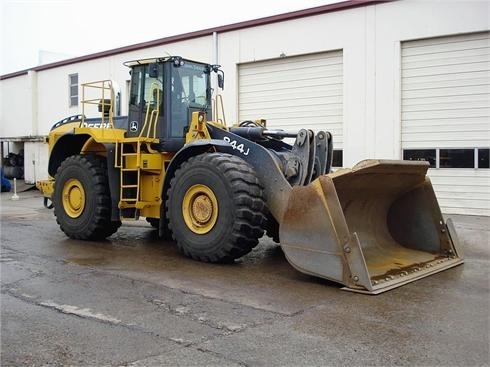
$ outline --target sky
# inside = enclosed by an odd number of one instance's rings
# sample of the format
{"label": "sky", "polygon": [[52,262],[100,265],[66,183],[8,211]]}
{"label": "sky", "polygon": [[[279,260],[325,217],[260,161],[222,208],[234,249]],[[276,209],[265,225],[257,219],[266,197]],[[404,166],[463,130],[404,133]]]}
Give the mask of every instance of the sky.
{"label": "sky", "polygon": [[23,70],[40,64],[83,55],[199,30],[328,4],[342,2],[342,0],[270,0],[266,1],[224,0],[201,1],[193,0],[140,0],[132,1],[110,0],[0,0],[0,75]]}

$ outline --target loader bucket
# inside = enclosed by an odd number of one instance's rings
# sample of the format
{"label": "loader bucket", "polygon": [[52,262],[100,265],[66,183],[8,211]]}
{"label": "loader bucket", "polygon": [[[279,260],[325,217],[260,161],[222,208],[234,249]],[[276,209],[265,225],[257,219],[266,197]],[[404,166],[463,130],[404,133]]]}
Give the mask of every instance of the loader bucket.
{"label": "loader bucket", "polygon": [[293,188],[280,227],[281,245],[289,262],[301,272],[331,280],[344,284],[346,289],[363,293],[377,294],[463,263],[463,254],[451,221],[444,223],[430,180],[426,176],[428,162],[367,160],[361,162],[351,169],[344,169],[319,177],[307,186],[297,186]]}

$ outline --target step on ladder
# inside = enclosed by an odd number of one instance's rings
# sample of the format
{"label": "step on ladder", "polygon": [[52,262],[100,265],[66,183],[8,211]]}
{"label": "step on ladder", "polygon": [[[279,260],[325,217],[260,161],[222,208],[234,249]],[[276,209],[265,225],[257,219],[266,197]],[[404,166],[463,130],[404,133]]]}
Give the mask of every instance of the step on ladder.
{"label": "step on ladder", "polygon": [[[118,143],[118,148],[120,152],[118,156],[119,162],[116,160],[115,168],[119,168],[120,174],[120,191],[119,204],[121,211],[121,215],[125,218],[137,218],[137,205],[140,200],[141,165],[140,163],[142,142],[139,138],[134,141],[126,141]],[[136,146],[136,151],[133,150]]]}
{"label": "step on ladder", "polygon": [[120,173],[120,183],[119,206],[121,210],[121,217],[124,219],[138,219],[140,210],[146,207],[157,206],[161,204],[160,198],[155,195],[149,195],[154,199],[150,199],[148,194],[144,195],[141,191],[142,182],[146,179],[148,184],[150,176],[152,180],[160,181],[159,177],[163,168],[163,160],[159,154],[158,160],[149,160],[149,156],[153,156],[159,153],[152,150],[150,145],[158,141],[157,139],[147,138],[128,138],[123,141],[118,142],[116,146],[116,158],[115,167],[119,169]]}
{"label": "step on ladder", "polygon": [[[141,146],[140,142],[136,142],[137,152],[127,152],[127,147],[133,147],[124,142],[120,143],[121,147],[121,155],[120,180],[121,184],[120,197],[120,202],[135,203],[139,201],[140,174],[141,176],[140,168]],[[135,157],[136,164],[129,169],[126,161],[127,157]]]}

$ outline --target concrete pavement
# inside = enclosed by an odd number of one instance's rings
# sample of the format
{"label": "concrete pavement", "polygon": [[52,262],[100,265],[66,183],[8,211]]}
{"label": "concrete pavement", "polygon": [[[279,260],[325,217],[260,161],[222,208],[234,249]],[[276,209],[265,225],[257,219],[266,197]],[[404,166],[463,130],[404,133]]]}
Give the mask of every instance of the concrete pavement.
{"label": "concrete pavement", "polygon": [[300,274],[287,263],[280,248],[265,237],[254,251],[233,265],[204,264],[187,259],[178,253],[174,244],[161,241],[148,223],[140,221],[124,226],[105,242],[85,242],[68,239],[58,228],[52,211],[43,207],[38,191],[21,192],[17,201],[10,200],[12,193],[1,193],[1,320],[1,366],[101,366],[310,366],[365,365],[472,366],[489,365],[490,277],[490,217],[452,216],[465,251],[465,264],[377,296],[370,296],[342,291],[339,285]]}

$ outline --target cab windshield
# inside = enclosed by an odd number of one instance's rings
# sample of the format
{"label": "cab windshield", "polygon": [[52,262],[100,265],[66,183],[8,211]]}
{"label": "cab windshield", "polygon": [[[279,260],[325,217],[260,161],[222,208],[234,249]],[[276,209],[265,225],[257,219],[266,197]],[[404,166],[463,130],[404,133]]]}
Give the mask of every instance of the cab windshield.
{"label": "cab windshield", "polygon": [[200,108],[206,109],[209,103],[210,103],[208,93],[209,68],[205,65],[190,62],[187,61],[181,66],[173,68],[172,83],[172,92],[178,101],[183,103],[187,103],[189,107]]}

